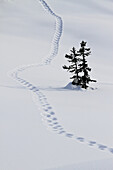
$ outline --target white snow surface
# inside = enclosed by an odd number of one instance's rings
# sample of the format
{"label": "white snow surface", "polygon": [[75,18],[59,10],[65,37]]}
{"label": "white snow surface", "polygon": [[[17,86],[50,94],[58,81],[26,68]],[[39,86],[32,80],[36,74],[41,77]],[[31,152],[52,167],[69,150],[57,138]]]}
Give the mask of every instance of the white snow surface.
{"label": "white snow surface", "polygon": [[[112,79],[113,71],[113,52],[112,48],[113,40],[113,1],[109,0],[86,0],[88,1],[80,0],[46,0],[0,0],[0,57],[1,61],[0,70],[0,155],[0,170],[89,170],[113,170],[113,77]],[[97,82],[89,85],[95,89],[82,90],[71,86],[69,78],[70,75],[62,69],[62,65],[67,64],[64,56],[74,46],[78,48],[81,40],[87,41],[88,47],[91,47],[92,54],[88,59],[89,64],[92,68],[91,78],[97,79]],[[7,74],[12,76],[12,80]]]}

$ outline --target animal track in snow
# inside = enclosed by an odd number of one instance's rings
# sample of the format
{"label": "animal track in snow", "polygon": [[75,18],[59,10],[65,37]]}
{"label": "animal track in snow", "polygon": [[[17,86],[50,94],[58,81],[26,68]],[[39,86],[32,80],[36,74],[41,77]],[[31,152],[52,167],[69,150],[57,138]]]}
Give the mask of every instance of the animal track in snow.
{"label": "animal track in snow", "polygon": [[[87,143],[90,147],[92,147],[96,146],[102,151],[106,149],[113,154],[113,148],[110,148],[102,144],[98,144],[97,142],[93,141],[88,141],[83,137],[76,136],[72,133],[68,133],[62,126],[59,122],[54,111],[52,107],[48,101],[47,97],[41,91],[41,90],[30,82],[24,79],[19,76],[19,73],[21,73],[25,70],[35,66],[40,67],[50,64],[51,62],[56,56],[58,52],[60,39],[62,34],[62,28],[63,26],[61,17],[55,14],[44,0],[39,0],[39,1],[45,10],[51,15],[55,18],[56,24],[55,31],[52,42],[50,53],[43,61],[41,64],[32,64],[24,66],[17,68],[12,72],[10,74],[11,77],[16,80],[29,90],[31,91],[33,95],[33,99],[36,105],[38,105],[38,107],[40,107],[40,113],[42,117],[42,119],[47,126],[48,127],[50,127],[53,132],[54,130],[57,134],[61,135],[65,135],[64,136],[75,140],[83,143]],[[40,102],[40,105],[39,104]]]}

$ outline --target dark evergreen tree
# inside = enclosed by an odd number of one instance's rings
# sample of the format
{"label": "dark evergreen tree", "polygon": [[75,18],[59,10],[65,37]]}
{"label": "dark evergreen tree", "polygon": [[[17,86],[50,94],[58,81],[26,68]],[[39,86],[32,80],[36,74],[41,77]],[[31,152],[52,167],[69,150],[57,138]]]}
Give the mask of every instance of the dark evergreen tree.
{"label": "dark evergreen tree", "polygon": [[72,73],[72,77],[69,79],[73,79],[73,80],[72,84],[77,85],[79,85],[81,80],[81,77],[79,77],[78,64],[79,58],[77,57],[81,55],[80,54],[79,55],[74,47],[73,47],[71,51],[70,49],[71,53],[72,54],[67,54],[66,53],[65,58],[69,59],[67,60],[72,64],[69,66],[64,65],[63,68],[64,69],[65,69],[71,73]]}
{"label": "dark evergreen tree", "polygon": [[83,58],[80,58],[80,64],[77,65],[80,67],[80,71],[83,75],[81,77],[81,87],[87,89],[89,82],[96,82],[96,80],[92,80],[89,75],[89,73],[91,70],[90,66],[89,68],[88,65],[86,58],[88,56],[91,54],[90,48],[86,48],[86,43],[88,43],[83,41],[79,44],[81,44],[81,48],[76,52]]}
{"label": "dark evergreen tree", "polygon": [[86,43],[88,43],[83,41],[79,44],[81,44],[81,46],[79,50],[77,52],[74,47],[72,48],[71,53],[70,55],[66,54],[65,56],[71,64],[72,65],[68,66],[64,65],[63,68],[64,69],[65,69],[74,75],[69,79],[73,79],[72,84],[74,85],[81,86],[83,88],[87,89],[88,87],[89,82],[96,82],[96,80],[92,80],[89,75],[89,73],[91,70],[91,68],[89,68],[87,62],[86,57],[90,55],[91,53],[90,48],[86,48]]}

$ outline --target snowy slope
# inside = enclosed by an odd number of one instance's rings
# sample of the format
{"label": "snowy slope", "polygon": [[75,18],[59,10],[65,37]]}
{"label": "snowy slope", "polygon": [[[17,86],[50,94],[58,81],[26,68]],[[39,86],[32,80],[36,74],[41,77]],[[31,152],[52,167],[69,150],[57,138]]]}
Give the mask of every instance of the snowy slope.
{"label": "snowy slope", "polygon": [[110,170],[113,168],[113,166],[112,159],[107,159],[109,160],[94,161],[82,163],[77,164],[73,165],[69,165],[62,167],[61,167],[50,169],[47,170],[85,170],[83,169],[91,170],[95,169],[98,170],[102,170],[100,169],[105,170],[111,169]]}
{"label": "snowy slope", "polygon": [[[4,169],[8,170],[19,169],[25,170],[38,169],[80,169],[105,169],[107,167],[111,170],[113,165],[112,153],[113,143],[113,137],[112,133],[113,125],[113,110],[112,106],[113,100],[113,82],[112,75],[113,71],[112,64],[113,60],[112,55],[113,34],[112,29],[112,17],[113,13],[112,8],[112,1],[99,1],[88,0],[87,2],[75,0],[65,1],[54,1],[48,0],[47,3],[51,5],[51,9],[56,13],[52,14],[50,10],[47,12],[39,2],[34,0],[9,0],[4,1],[0,1],[0,51],[1,61],[0,84],[0,99],[1,103],[0,112],[0,136],[2,140],[0,142],[0,169]],[[79,42],[83,39],[88,41],[88,45],[92,50],[92,55],[89,59],[90,66],[93,68],[92,77],[98,80],[98,83],[90,85],[97,88],[97,90],[77,91],[66,90],[63,88],[69,81],[69,75],[62,70],[61,66],[66,62],[64,58],[65,53],[68,53],[72,46],[79,47]],[[22,72],[18,72],[21,78],[32,84],[32,86],[23,82],[23,86],[7,77],[7,72],[19,66],[27,65],[34,64]],[[40,64],[43,60],[49,63],[47,60],[48,56],[52,64],[37,67],[36,63]],[[60,37],[62,30],[60,21],[54,17],[60,16],[63,21],[63,32],[61,41]],[[29,89],[36,92],[32,97]],[[59,49],[57,43],[60,39],[60,44]],[[57,121],[53,121],[53,118],[57,118]],[[52,49],[54,54],[51,58]],[[60,51],[56,57],[57,50]],[[43,107],[44,104],[49,106]],[[55,32],[57,35],[55,38]],[[60,125],[62,127],[56,127]],[[36,91],[37,89],[41,92]]]}

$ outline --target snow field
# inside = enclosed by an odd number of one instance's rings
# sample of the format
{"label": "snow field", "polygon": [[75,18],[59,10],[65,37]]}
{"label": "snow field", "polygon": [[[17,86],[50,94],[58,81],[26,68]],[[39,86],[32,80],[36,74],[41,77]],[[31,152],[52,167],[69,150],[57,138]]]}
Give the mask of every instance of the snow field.
{"label": "snow field", "polygon": [[[48,103],[47,98],[41,91],[40,93],[40,89],[39,89],[31,83],[23,79],[18,76],[19,72],[21,72],[29,68],[29,67],[38,66],[43,66],[46,64],[50,64],[50,63],[54,58],[57,55],[58,51],[60,38],[62,34],[62,21],[61,17],[57,16],[50,8],[47,3],[43,0],[39,0],[40,4],[41,3],[45,10],[47,10],[50,14],[54,16],[56,20],[56,26],[54,36],[53,35],[52,47],[49,55],[42,64],[33,64],[25,66],[19,67],[21,68],[16,69],[16,71],[12,73],[13,78],[17,80],[22,84],[27,87],[27,88],[35,93],[36,97],[34,97],[35,103],[37,103],[37,97],[38,97],[42,108],[41,111],[42,109],[41,113],[43,121],[51,128],[52,126],[52,130],[57,132],[59,134],[65,134],[65,136],[71,138],[75,138],[73,133],[70,133],[66,132],[64,128],[60,124],[57,119],[57,117],[55,117],[55,113],[52,109],[51,105]],[[92,141],[88,141],[88,143],[91,147],[92,146],[96,145],[100,150],[104,150],[106,149],[112,153],[113,153],[113,148],[109,148],[108,146],[101,144],[96,143],[98,142]],[[76,136],[76,139],[80,141],[81,142],[85,142],[86,139],[83,137]]]}
{"label": "snow field", "polygon": [[[94,16],[94,20],[91,20],[93,16],[85,15],[89,18],[80,19],[83,17],[80,13],[79,6],[83,9],[88,5],[81,2],[76,1],[77,8],[76,9],[77,15],[75,15],[74,3],[75,1],[66,2],[60,1],[65,9],[66,14],[63,18],[65,25],[69,25],[63,29],[64,38],[61,42],[59,49],[59,42],[62,31],[62,19],[59,17],[51,10],[46,1],[40,0],[40,2],[47,13],[48,11],[50,15],[46,15],[46,17],[50,16],[49,22],[55,22],[52,20],[56,20],[54,37],[49,55],[43,60],[41,57],[41,64],[33,64],[25,65],[18,67],[11,73],[13,78],[23,86],[23,89],[15,83],[15,86],[12,87],[24,90],[27,89],[31,91],[33,95],[33,100],[38,107],[44,124],[51,132],[57,133],[56,137],[52,134],[57,141],[58,142],[60,134],[68,138],[63,139],[63,143],[61,142],[60,146],[63,150],[65,146],[69,147],[72,153],[70,158],[74,161],[73,155],[76,155],[76,159],[78,162],[92,159],[107,158],[111,157],[113,152],[112,145],[112,135],[111,131],[112,127],[112,81],[110,73],[113,71],[112,67],[111,48],[110,44],[112,42],[110,38],[111,30],[109,26],[111,19],[108,15],[111,15],[111,8],[108,1],[106,2],[107,6],[105,5],[107,9],[102,11],[106,17],[106,21],[101,14],[98,19]],[[60,59],[64,54],[68,52],[72,44],[79,42],[82,38],[86,39],[88,37],[90,44],[97,53],[92,52],[95,57],[91,56],[90,62],[94,70],[93,73],[93,77],[98,78],[99,82],[94,86],[98,90],[88,90],[87,92],[81,91],[72,91],[64,89],[64,87],[69,80],[67,75],[56,66],[65,62],[63,57]],[[21,9],[18,14],[25,11],[24,19],[29,13],[28,6],[31,5],[31,7],[36,6],[29,1],[21,1],[17,1],[11,4],[5,4],[5,10],[7,11],[14,5],[16,8],[15,13],[16,15],[16,10]],[[17,57],[17,63],[26,63],[24,60],[24,54],[28,56],[28,63],[30,63],[30,56],[32,56],[32,48],[30,53],[31,44],[28,48],[28,55],[21,46],[22,52],[17,54],[18,48],[15,51],[15,55],[12,52],[12,59],[16,55]],[[40,41],[37,45],[40,50],[44,38],[51,41],[53,25],[49,24],[46,31],[41,31],[44,33],[41,40],[41,36],[36,36]],[[67,160],[67,156],[63,156],[64,160],[59,156],[62,161],[58,160],[58,152],[56,155],[57,159],[52,159],[54,163],[47,163],[46,164],[54,167],[60,165],[66,164],[65,157]],[[35,26],[38,30],[40,35],[41,30],[34,24],[38,18],[33,17],[37,11],[30,12],[28,21],[33,19],[32,27],[34,31],[34,35],[33,35],[31,30],[32,38],[35,34]],[[90,8],[99,13],[101,6],[101,2],[88,1]],[[21,34],[18,29],[16,34],[18,34],[18,37],[23,34],[24,38],[19,38],[20,44],[22,40],[23,45],[29,41],[24,39],[29,37],[27,31]],[[58,1],[54,7],[54,2],[48,0],[53,7],[63,15],[63,11]],[[9,42],[10,42],[12,32],[5,27],[6,41],[9,35]],[[39,166],[34,164],[34,169],[38,168],[43,169],[47,168],[45,164],[45,168],[40,162]],[[92,157],[90,153],[91,158],[83,158],[84,154],[89,152],[91,149]],[[45,56],[44,50],[40,51],[38,55]],[[45,40],[46,51],[49,49],[49,45]],[[54,58],[56,63],[51,66],[49,65]],[[46,22],[47,25],[46,19],[42,16],[42,20],[40,23]],[[16,47],[16,42],[19,39],[15,38],[15,43],[11,43]],[[104,28],[105,23],[107,23],[105,29],[101,30],[101,26]],[[106,45],[109,50],[108,50],[107,54],[105,49]],[[51,146],[52,150],[56,145],[56,143]],[[99,25],[100,19],[102,19],[102,25]],[[55,57],[58,51],[60,51],[56,59]],[[84,32],[81,26],[86,29],[84,34]],[[39,41],[33,41],[33,45]],[[20,62],[21,55],[23,56],[22,61]],[[22,6],[27,4],[26,9]],[[42,12],[40,7],[38,13]],[[39,133],[45,135],[44,131]],[[109,55],[109,60],[105,57]],[[73,148],[77,153],[73,153]],[[69,157],[68,162],[72,162]],[[67,141],[68,145],[63,144]],[[84,148],[88,151],[83,152]],[[17,2],[19,7],[18,9],[16,4]],[[12,17],[14,15],[12,11],[11,13]],[[19,16],[21,21],[23,17]],[[14,23],[16,18],[11,22]],[[6,42],[3,41],[5,47]],[[102,58],[104,62],[100,62]],[[78,150],[76,146],[80,146]],[[17,162],[15,159],[15,167]],[[37,54],[34,50],[34,55]],[[40,153],[41,157],[44,154]],[[1,31],[4,35],[3,29]],[[75,33],[77,34],[73,39]],[[76,17],[80,14],[79,18]],[[96,27],[98,28],[93,32]],[[104,38],[107,42],[103,41]],[[48,72],[47,76],[44,75]],[[82,24],[86,22],[86,25]],[[86,30],[89,26],[89,30]],[[92,34],[90,31],[92,28]],[[47,37],[45,35],[49,33]],[[101,48],[101,42],[103,43]],[[7,51],[4,54],[7,55]],[[98,61],[96,57],[96,56],[98,56]],[[7,68],[10,68],[9,64]],[[55,160],[59,162],[55,163]],[[10,163],[8,167],[11,167]],[[6,12],[7,17],[8,12]],[[27,165],[25,165],[25,170]],[[30,169],[32,168],[32,163]],[[64,168],[65,170],[68,166]],[[69,7],[71,7],[71,11]],[[28,27],[30,27],[29,23]],[[6,45],[7,49],[8,45]],[[9,53],[11,55],[10,50]],[[111,165],[109,165],[110,169]],[[22,170],[21,164],[20,165]]]}

